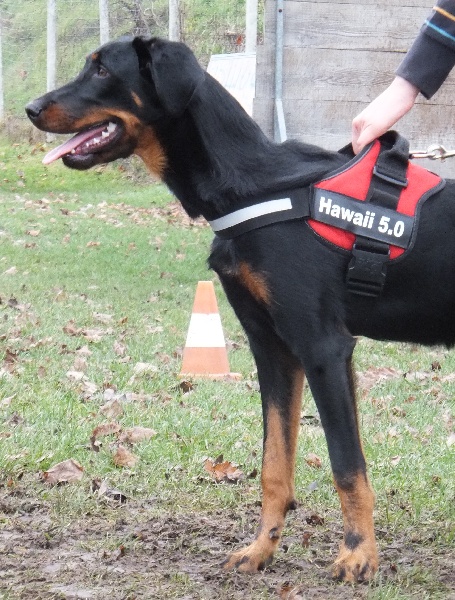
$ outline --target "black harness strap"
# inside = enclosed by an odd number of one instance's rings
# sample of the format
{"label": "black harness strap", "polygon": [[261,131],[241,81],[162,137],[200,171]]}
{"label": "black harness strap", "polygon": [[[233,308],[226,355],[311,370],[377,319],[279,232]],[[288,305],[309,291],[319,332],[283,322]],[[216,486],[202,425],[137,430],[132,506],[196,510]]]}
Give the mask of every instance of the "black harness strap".
{"label": "black harness strap", "polygon": [[[406,176],[409,156],[409,142],[394,132],[390,132],[381,138],[381,148],[375,166],[366,202],[392,210],[396,210],[401,193],[408,183]],[[386,277],[386,268],[389,257],[389,244],[366,237],[357,235],[352,251],[352,258],[348,267],[346,282],[349,291],[364,296],[377,297],[382,291]]]}

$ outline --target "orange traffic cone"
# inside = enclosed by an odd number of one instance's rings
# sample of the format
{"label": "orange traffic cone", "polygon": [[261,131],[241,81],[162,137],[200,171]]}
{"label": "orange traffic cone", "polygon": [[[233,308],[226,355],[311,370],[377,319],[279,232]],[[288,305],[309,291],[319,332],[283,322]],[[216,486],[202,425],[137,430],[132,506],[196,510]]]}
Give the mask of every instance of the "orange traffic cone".
{"label": "orange traffic cone", "polygon": [[241,375],[230,372],[225,341],[220,318],[213,282],[209,281],[199,281],[198,283],[183,356],[180,377],[196,377],[217,379],[230,378],[239,379]]}

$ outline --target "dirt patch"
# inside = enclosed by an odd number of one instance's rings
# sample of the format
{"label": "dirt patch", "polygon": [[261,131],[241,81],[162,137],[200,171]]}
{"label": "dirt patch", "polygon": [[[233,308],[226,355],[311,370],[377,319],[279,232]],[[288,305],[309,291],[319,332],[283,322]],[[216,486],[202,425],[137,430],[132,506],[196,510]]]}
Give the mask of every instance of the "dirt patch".
{"label": "dirt patch", "polygon": [[[355,587],[337,584],[329,578],[330,565],[336,554],[341,534],[336,515],[326,517],[324,524],[311,517],[301,508],[291,514],[280,551],[273,565],[263,573],[251,576],[223,572],[220,566],[227,552],[249,542],[257,525],[258,507],[249,507],[206,513],[178,515],[167,513],[157,516],[156,501],[129,501],[119,506],[105,506],[95,515],[88,513],[68,522],[51,518],[51,505],[16,491],[0,493],[0,598],[28,600],[51,599],[126,599],[179,598],[183,600],[264,598],[361,599],[370,597],[376,587],[396,583],[398,588],[413,579],[409,597],[421,587],[429,592],[434,588],[433,598],[455,598],[454,549],[439,553],[422,539],[389,539],[387,532],[378,531],[381,554],[381,569],[378,581],[371,586],[362,585]],[[415,582],[415,573],[432,573],[431,581]]]}

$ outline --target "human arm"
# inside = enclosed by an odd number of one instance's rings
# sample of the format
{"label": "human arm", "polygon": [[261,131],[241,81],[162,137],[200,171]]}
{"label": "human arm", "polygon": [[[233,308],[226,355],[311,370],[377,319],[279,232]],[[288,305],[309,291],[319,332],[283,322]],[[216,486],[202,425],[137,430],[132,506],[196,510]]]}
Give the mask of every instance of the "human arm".
{"label": "human arm", "polygon": [[396,72],[396,77],[390,86],[359,114],[354,118],[352,126],[352,143],[356,154],[367,144],[384,133],[411,109],[420,91],[428,99],[439,89],[455,64],[455,0],[439,0],[432,13],[423,26],[421,31]]}

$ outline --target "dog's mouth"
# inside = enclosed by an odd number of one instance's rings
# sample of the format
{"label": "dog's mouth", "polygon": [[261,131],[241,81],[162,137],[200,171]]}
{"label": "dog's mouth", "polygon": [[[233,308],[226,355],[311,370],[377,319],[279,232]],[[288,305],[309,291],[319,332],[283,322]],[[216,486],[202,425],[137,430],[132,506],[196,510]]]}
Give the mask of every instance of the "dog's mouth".
{"label": "dog's mouth", "polygon": [[43,164],[48,165],[60,158],[65,157],[65,162],[72,163],[71,166],[75,166],[79,162],[81,167],[85,163],[92,162],[93,155],[103,152],[113,145],[121,136],[123,128],[118,122],[109,121],[91,127],[78,133],[72,138],[47,153],[43,160]]}

